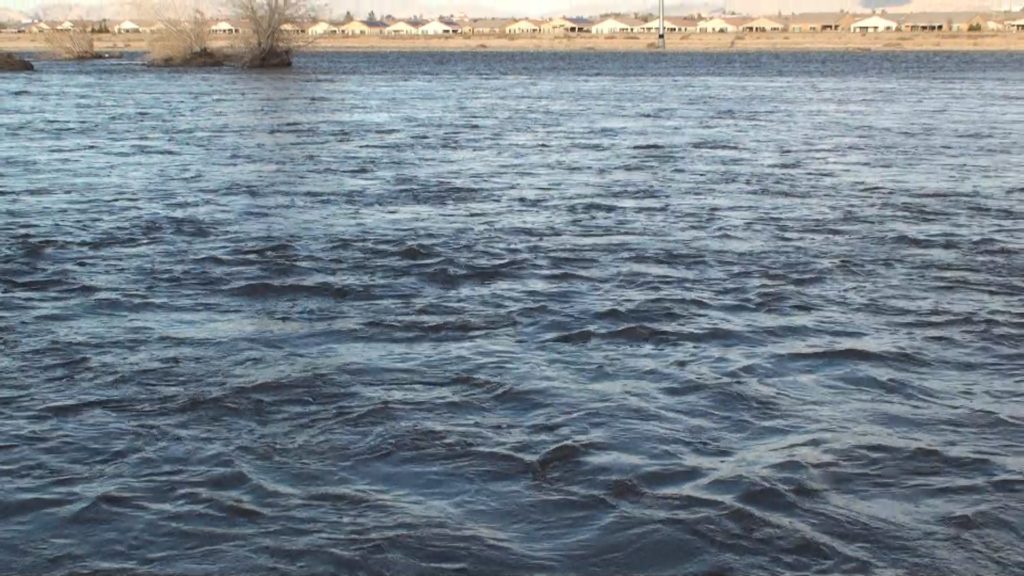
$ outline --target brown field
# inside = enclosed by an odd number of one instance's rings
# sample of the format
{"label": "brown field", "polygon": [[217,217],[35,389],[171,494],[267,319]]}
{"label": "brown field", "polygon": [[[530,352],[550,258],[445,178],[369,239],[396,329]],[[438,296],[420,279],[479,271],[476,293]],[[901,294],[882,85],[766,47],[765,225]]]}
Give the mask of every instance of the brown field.
{"label": "brown field", "polygon": [[[683,52],[775,51],[1024,51],[1024,33],[962,33],[892,32],[869,34],[837,33],[781,33],[695,34],[672,34],[667,36],[667,50]],[[640,51],[654,49],[657,36],[650,34],[628,34],[601,36],[583,34],[562,36],[523,36],[513,37],[492,35],[420,36],[321,37],[312,42],[302,38],[303,49],[318,51]],[[95,48],[100,51],[139,51],[146,49],[146,34],[117,35],[95,35]],[[18,52],[44,52],[47,48],[41,35],[19,34],[0,34],[0,50]],[[215,38],[212,43],[213,47],[230,45],[231,39]]]}

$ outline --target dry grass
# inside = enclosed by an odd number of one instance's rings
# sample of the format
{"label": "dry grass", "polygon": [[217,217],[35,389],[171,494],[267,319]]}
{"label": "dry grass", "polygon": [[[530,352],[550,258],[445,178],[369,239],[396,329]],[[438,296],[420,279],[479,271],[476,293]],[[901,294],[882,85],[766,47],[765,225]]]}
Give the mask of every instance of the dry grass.
{"label": "dry grass", "polygon": [[[693,34],[670,35],[667,41],[667,51],[701,52],[738,50],[771,52],[784,51],[869,51],[873,50],[934,51],[1010,51],[1024,53],[1024,34],[1016,33],[906,33],[864,35],[848,33],[746,34],[746,40],[733,44],[733,34]],[[316,42],[301,49],[316,51],[387,51],[481,50],[478,45],[486,43],[488,51],[646,51],[648,44],[656,39],[656,35],[641,35],[641,40],[607,39],[599,35],[528,37],[510,41],[500,35],[478,35],[471,37],[454,36],[444,40],[423,36],[395,37],[317,37]],[[130,35],[94,34],[96,51],[125,50],[147,51],[146,34]],[[0,34],[0,51],[21,52],[44,52],[48,50],[43,34]],[[215,51],[231,51],[242,38],[211,37],[209,47]],[[901,42],[902,48],[882,48],[885,44],[909,34],[914,40]]]}
{"label": "dry grass", "polygon": [[97,57],[91,33],[72,29],[71,31],[52,31],[44,34],[44,41],[52,53],[59,58],[74,60],[92,59]]}
{"label": "dry grass", "polygon": [[176,60],[183,59],[194,51],[193,46],[189,43],[187,39],[173,33],[167,31],[154,33],[147,39],[147,47],[150,59],[155,60]]}

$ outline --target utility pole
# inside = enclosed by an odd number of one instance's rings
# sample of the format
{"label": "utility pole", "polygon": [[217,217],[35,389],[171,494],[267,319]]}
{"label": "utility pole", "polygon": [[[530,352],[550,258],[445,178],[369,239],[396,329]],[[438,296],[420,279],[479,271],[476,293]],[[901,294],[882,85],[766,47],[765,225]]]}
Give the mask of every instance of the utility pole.
{"label": "utility pole", "polygon": [[658,48],[664,50],[665,48],[665,12],[664,8],[665,4],[665,0],[659,0],[659,25]]}

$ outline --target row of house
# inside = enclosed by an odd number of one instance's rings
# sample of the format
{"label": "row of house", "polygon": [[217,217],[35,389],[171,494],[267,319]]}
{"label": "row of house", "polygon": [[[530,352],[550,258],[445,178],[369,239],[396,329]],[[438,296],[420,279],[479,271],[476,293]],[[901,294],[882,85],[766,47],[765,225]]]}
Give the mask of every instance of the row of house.
{"label": "row of house", "polygon": [[[665,16],[664,23],[666,32],[675,33],[848,32],[860,33],[894,31],[964,32],[969,31],[1024,31],[1024,18],[1012,19],[1013,14],[981,14],[973,12],[937,12],[931,13],[857,15],[848,13],[818,13],[796,14],[785,17],[726,17],[698,18]],[[548,20],[518,19],[487,19],[459,22],[442,19],[429,21],[401,20],[390,23],[380,22],[354,21],[335,26],[327,22],[319,22],[306,28],[305,33],[312,35],[423,35],[478,34],[531,35],[543,34],[586,33],[602,35],[629,33],[654,33],[660,31],[661,19],[645,20],[614,15],[596,22],[581,18],[555,18]]]}
{"label": "row of house", "polygon": [[525,19],[520,20],[504,19],[484,19],[458,22],[450,19],[437,19],[428,21],[412,20],[398,20],[390,23],[356,20],[336,26],[326,22],[319,22],[307,28],[306,33],[310,35],[350,35],[354,36],[375,35],[435,35],[458,34],[511,34],[572,33],[590,32],[591,23],[584,19],[556,18],[542,21]]}
{"label": "row of house", "polygon": [[[965,31],[1024,31],[1024,18],[1013,20],[1004,15],[962,12],[891,15],[857,15],[846,13],[819,13],[797,14],[786,17],[728,17],[698,18],[665,16],[664,23],[666,32],[675,33],[835,32],[934,31],[960,32]],[[581,18],[555,18],[548,20],[514,19],[487,19],[459,22],[442,19],[429,21],[401,20],[392,23],[357,21],[335,26],[327,22],[319,22],[306,28],[305,33],[312,35],[422,35],[477,34],[532,35],[544,34],[585,33],[603,35],[629,33],[656,33],[661,25],[661,19],[645,20],[614,15],[596,22]]]}
{"label": "row of house", "polygon": [[[947,32],[986,31],[1024,31],[1024,18],[1012,19],[1000,14],[983,14],[968,12],[949,12],[945,13],[921,13],[894,15],[858,15],[846,13],[818,13],[796,14],[786,17],[760,17],[756,18],[720,17],[701,19],[665,16],[664,23],[666,32],[684,33],[831,32],[849,32],[860,33],[894,31],[924,31]],[[662,21],[657,18],[648,22],[622,17],[611,17],[591,26],[590,32],[597,34],[636,33],[658,32]]]}
{"label": "row of house", "polygon": [[[937,12],[929,13],[855,15],[848,13],[817,13],[795,14],[784,17],[722,17],[701,18],[665,16],[664,23],[665,32],[678,33],[839,32],[866,33],[900,31],[909,32],[1024,31],[1024,18],[1013,18],[1021,14],[983,14],[967,12]],[[420,20],[396,20],[391,22],[354,20],[336,25],[326,21],[305,24],[287,23],[280,28],[287,33],[314,36],[342,35],[347,36],[386,35],[390,36],[476,34],[532,35],[543,34],[586,34],[657,33],[662,25],[661,19],[645,20],[621,16],[612,16],[596,22],[582,18],[555,18],[547,20],[517,19],[483,19],[458,22],[446,19]],[[156,32],[161,28],[161,24],[141,25],[127,19],[110,30],[116,34]],[[35,23],[24,32],[74,31],[77,25],[69,20],[59,24]],[[216,35],[241,34],[244,26],[224,20],[211,24],[209,32]]]}

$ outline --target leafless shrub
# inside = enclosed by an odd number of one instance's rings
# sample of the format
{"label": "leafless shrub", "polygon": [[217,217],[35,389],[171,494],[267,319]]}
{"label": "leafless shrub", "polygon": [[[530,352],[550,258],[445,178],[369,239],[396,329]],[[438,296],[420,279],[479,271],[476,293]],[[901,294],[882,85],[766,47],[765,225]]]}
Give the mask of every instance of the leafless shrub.
{"label": "leafless shrub", "polygon": [[75,60],[83,60],[96,58],[97,54],[95,51],[93,39],[91,34],[82,30],[57,30],[44,33],[44,40],[50,50],[59,58]]}
{"label": "leafless shrub", "polygon": [[170,66],[205,65],[216,65],[213,56],[207,49],[210,31],[207,17],[195,0],[154,0],[146,5],[146,10],[157,23],[147,43],[151,64]]}
{"label": "leafless shrub", "polygon": [[297,47],[298,37],[280,29],[284,24],[305,19],[308,14],[308,6],[299,0],[233,0],[238,17],[248,23],[252,30],[252,34],[243,36],[245,40],[243,66],[255,68],[286,67],[291,65],[291,57],[293,50]]}

